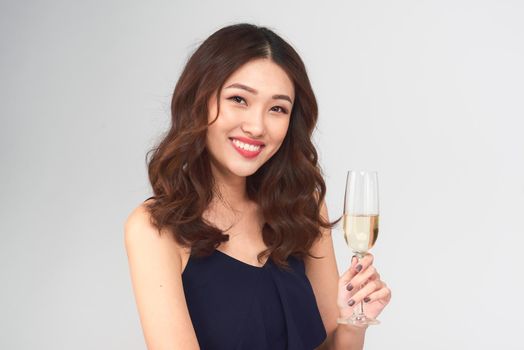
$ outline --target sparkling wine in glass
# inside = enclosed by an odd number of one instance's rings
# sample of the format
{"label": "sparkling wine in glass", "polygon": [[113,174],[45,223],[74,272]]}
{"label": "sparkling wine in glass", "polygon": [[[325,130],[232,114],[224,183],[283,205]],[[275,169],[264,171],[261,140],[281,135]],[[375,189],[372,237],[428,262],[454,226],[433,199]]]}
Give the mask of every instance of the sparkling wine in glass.
{"label": "sparkling wine in glass", "polygon": [[[378,235],[379,226],[378,176],[376,171],[349,170],[347,174],[344,205],[343,222],[343,228],[345,241],[359,260],[374,246]],[[369,317],[364,314],[364,305],[362,301],[355,309],[352,316],[345,320],[348,323],[355,325],[373,325],[381,323],[377,320]]]}

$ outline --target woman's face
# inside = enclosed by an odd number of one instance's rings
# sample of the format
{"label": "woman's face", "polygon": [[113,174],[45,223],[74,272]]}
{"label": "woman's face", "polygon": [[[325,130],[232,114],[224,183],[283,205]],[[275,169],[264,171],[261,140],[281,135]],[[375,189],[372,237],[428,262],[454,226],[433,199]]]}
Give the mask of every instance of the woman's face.
{"label": "woman's face", "polygon": [[[217,119],[208,129],[206,141],[211,160],[211,166],[215,176],[228,177],[234,176],[241,177],[252,175],[268,160],[278,151],[286,135],[290,120],[290,116],[295,96],[293,83],[283,69],[269,59],[256,59],[245,64],[238,69],[226,80],[221,91],[220,111]],[[217,113],[216,96],[213,94],[209,101],[209,112],[208,123],[214,120]]]}

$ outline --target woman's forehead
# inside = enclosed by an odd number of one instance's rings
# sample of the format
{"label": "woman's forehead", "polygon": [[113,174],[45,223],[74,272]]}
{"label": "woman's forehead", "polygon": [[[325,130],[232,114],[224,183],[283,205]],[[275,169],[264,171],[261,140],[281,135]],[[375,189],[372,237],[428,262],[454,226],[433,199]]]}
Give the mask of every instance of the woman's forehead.
{"label": "woman's forehead", "polygon": [[256,95],[260,93],[265,94],[282,94],[294,96],[294,84],[284,69],[269,59],[258,59],[246,63],[233,72],[223,85],[223,90],[234,89],[241,89]]}

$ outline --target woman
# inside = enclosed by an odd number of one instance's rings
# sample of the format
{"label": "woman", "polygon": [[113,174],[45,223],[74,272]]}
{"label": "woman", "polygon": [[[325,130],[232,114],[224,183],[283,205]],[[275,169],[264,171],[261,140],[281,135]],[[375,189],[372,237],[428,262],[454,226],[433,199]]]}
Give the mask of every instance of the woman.
{"label": "woman", "polygon": [[[337,318],[351,315],[353,307],[363,300],[367,301],[366,313],[375,318],[389,301],[391,293],[372,265],[372,255],[367,255],[358,265],[355,260],[341,277],[338,273],[330,230],[339,220],[330,224],[324,199],[326,191],[311,138],[317,119],[317,105],[303,62],[291,46],[269,29],[248,24],[237,24],[222,28],[205,40],[189,59],[175,88],[172,100],[172,127],[154,151],[149,163],[149,176],[154,194],[131,213],[125,222],[125,240],[135,297],[148,349],[362,349],[364,340],[365,328],[337,324]],[[362,289],[351,287],[365,285]]]}

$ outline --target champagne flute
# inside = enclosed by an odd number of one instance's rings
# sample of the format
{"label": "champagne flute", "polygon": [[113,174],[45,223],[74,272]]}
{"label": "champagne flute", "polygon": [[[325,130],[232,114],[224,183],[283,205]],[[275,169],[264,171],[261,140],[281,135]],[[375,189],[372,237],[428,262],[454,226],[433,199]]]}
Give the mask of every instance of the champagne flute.
{"label": "champagne flute", "polygon": [[[343,225],[344,237],[346,242],[358,259],[360,261],[368,251],[375,243],[378,235],[379,225],[378,176],[376,171],[349,170],[347,174],[344,202]],[[359,326],[380,324],[379,321],[364,314],[364,303],[361,301],[359,305],[354,308],[353,315],[345,320],[339,320],[339,323],[348,323]]]}

